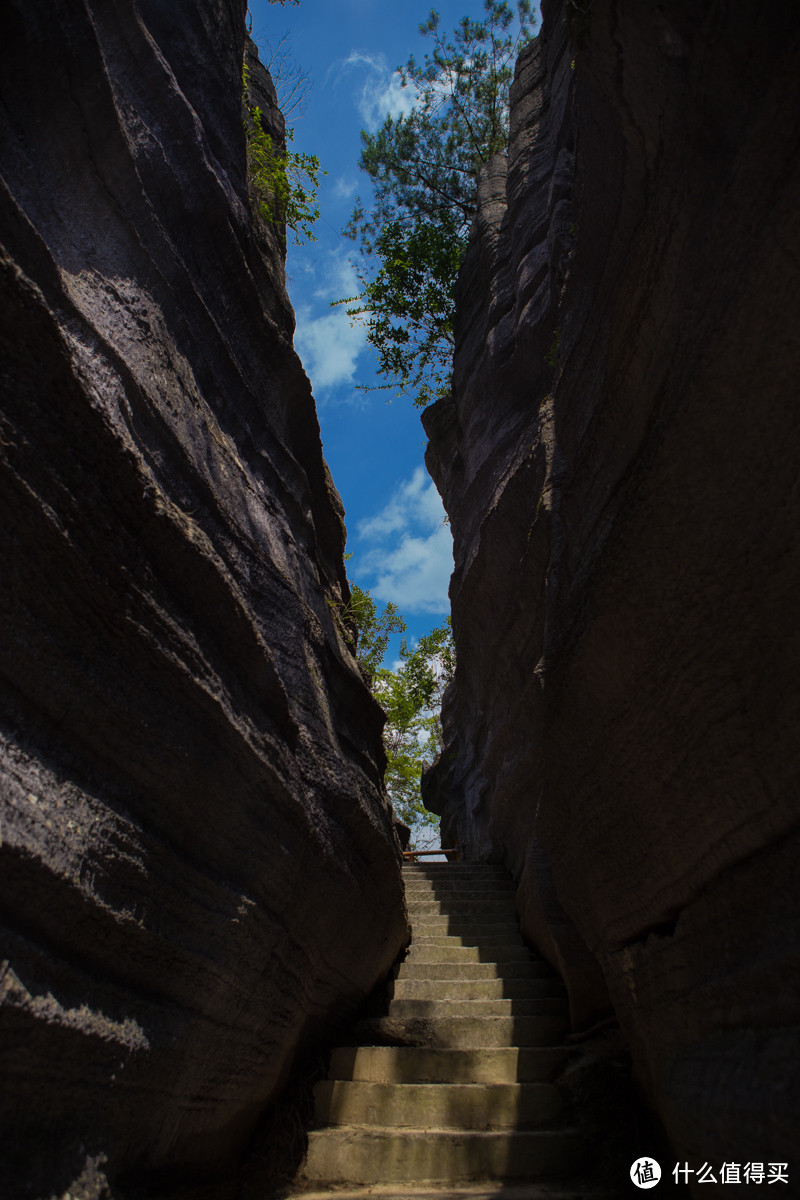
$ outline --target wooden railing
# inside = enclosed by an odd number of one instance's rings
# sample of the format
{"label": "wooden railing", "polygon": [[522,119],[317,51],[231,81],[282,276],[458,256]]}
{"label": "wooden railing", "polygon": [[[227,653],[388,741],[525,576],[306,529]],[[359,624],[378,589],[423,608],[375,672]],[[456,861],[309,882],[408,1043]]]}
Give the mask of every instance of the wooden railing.
{"label": "wooden railing", "polygon": [[403,851],[403,861],[415,862],[420,857],[446,855],[444,856],[454,856],[454,858],[448,858],[448,861],[460,861],[461,853],[459,847],[448,849],[424,850],[409,850]]}

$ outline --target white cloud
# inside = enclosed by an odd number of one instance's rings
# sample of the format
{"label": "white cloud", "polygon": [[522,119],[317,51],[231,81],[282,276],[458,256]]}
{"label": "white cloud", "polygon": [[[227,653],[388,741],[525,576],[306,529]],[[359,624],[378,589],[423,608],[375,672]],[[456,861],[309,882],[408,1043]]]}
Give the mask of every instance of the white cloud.
{"label": "white cloud", "polygon": [[355,195],[358,185],[354,179],[343,176],[336,179],[332,189],[333,195],[336,199],[343,200],[349,200]]}
{"label": "white cloud", "polygon": [[340,253],[327,255],[313,275],[323,277],[313,292],[313,299],[325,305],[323,315],[315,316],[313,308],[308,304],[297,306],[297,325],[294,343],[318,400],[329,390],[339,385],[353,383],[358,356],[366,345],[366,330],[348,316],[344,305],[331,309],[329,302],[356,294],[360,288],[353,268]]}
{"label": "white cloud", "polygon": [[410,479],[402,483],[384,509],[373,517],[359,523],[358,536],[371,540],[379,540],[408,527],[412,522],[431,529],[439,528],[445,518],[444,510],[434,484],[421,465],[415,471]]}
{"label": "white cloud", "polygon": [[314,292],[314,298],[323,301],[329,305],[331,300],[337,300],[343,297],[351,297],[358,293],[360,286],[355,270],[351,262],[340,252],[334,252],[329,254],[322,264],[323,276],[322,282],[316,288]]}
{"label": "white cloud", "polygon": [[425,539],[405,534],[397,548],[384,558],[377,572],[377,581],[370,590],[373,596],[384,602],[394,601],[402,612],[413,613],[423,612],[438,613],[449,610],[448,588],[453,566],[451,534],[448,527],[443,525]]}
{"label": "white cloud", "polygon": [[368,76],[364,83],[358,105],[359,112],[369,130],[375,131],[380,127],[387,116],[391,115],[396,119],[401,116],[408,116],[414,107],[417,100],[417,94],[413,85],[403,86],[399,74],[394,72],[387,78]]}
{"label": "white cloud", "polygon": [[363,75],[363,81],[354,96],[354,102],[367,129],[375,132],[390,113],[395,118],[408,115],[419,97],[413,84],[403,87],[399,72],[390,70],[383,54],[371,54],[366,52],[352,51],[346,60],[338,65],[339,74],[355,71]]}
{"label": "white cloud", "polygon": [[453,565],[451,535],[435,485],[420,466],[412,476],[398,487],[387,505],[373,517],[359,523],[357,530],[359,542],[372,543],[358,558],[359,574],[371,576],[374,581],[369,586],[372,596],[383,602],[393,601],[405,613],[440,613],[449,610],[448,587]]}
{"label": "white cloud", "polygon": [[312,318],[309,310],[300,309],[297,314],[298,330],[295,339],[295,346],[317,397],[329,389],[341,384],[353,382],[357,358],[365,344],[364,330],[352,325],[343,310],[337,310],[323,317]]}

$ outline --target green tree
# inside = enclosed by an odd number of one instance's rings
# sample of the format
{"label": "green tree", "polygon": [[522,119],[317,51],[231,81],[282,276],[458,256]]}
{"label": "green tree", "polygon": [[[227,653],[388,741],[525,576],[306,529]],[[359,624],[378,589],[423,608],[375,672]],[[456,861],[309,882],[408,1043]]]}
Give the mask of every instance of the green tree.
{"label": "green tree", "polygon": [[296,244],[317,240],[310,229],[319,216],[316,200],[319,182],[320,164],[317,156],[299,153],[289,148],[293,138],[293,128],[286,127],[286,148],[276,145],[264,125],[260,108],[251,102],[249,69],[245,58],[243,65],[243,97],[250,195],[255,209],[266,222],[291,229]]}
{"label": "green tree", "polygon": [[400,665],[394,670],[382,665],[391,633],[405,631],[406,626],[395,605],[389,603],[380,611],[369,593],[352,584],[352,598],[345,612],[345,619],[357,628],[356,657],[386,715],[383,740],[387,758],[385,782],[396,815],[414,830],[412,846],[438,828],[438,817],[423,807],[420,791],[420,776],[426,764],[434,759],[441,747],[441,701],[445,686],[452,677],[455,661],[450,619],[421,638],[413,648],[403,638],[399,652]]}
{"label": "green tree", "polygon": [[444,689],[452,677],[455,660],[449,617],[445,623],[420,639],[413,650],[404,638],[400,648],[400,666],[395,670],[381,667],[376,674],[373,690],[386,715],[384,742],[388,760],[385,781],[396,815],[412,828],[412,848],[423,848],[417,843],[428,834],[438,830],[439,818],[425,808],[421,800],[420,779],[424,767],[434,759],[441,748],[442,738],[440,710]]}
{"label": "green tree", "polygon": [[389,603],[379,612],[376,604],[369,593],[355,584],[351,584],[351,599],[344,612],[345,621],[353,630],[356,657],[371,687],[383,661],[392,633],[404,633],[407,627],[395,604]]}
{"label": "green tree", "polygon": [[374,201],[369,212],[358,202],[346,232],[360,243],[362,254],[359,275],[362,292],[344,300],[351,316],[365,320],[368,338],[378,353],[378,371],[387,381],[383,386],[413,393],[415,405],[424,406],[448,389],[452,367],[454,287],[476,205],[478,172],[491,156],[506,147],[508,136],[508,96],[517,53],[534,32],[530,0],[517,0],[515,16],[508,0],[485,0],[482,20],[464,17],[448,42],[440,32],[438,15],[434,10],[419,30],[433,45],[421,64],[412,56],[400,72],[403,85],[414,89],[417,99],[409,116],[389,117],[375,134],[363,131],[360,165],[372,182]]}

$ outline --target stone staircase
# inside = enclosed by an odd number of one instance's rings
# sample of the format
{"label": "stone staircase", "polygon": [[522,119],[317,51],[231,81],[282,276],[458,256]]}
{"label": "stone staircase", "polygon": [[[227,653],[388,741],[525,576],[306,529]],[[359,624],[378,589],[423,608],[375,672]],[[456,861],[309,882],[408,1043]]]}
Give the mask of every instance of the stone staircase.
{"label": "stone staircase", "polygon": [[544,962],[533,960],[518,931],[512,880],[502,868],[483,864],[439,863],[403,867],[413,939],[405,959],[396,970],[386,1013],[361,1020],[354,1031],[356,1044],[333,1051],[328,1078],[315,1088],[316,1117],[321,1127],[311,1132],[302,1181],[307,1200],[335,1191],[340,1200],[367,1195],[457,1197],[559,1197],[570,1200],[596,1193],[545,1182],[579,1173],[584,1159],[582,1137],[565,1123],[563,1097],[553,1080],[569,1052],[562,1042],[567,1026],[564,989]]}

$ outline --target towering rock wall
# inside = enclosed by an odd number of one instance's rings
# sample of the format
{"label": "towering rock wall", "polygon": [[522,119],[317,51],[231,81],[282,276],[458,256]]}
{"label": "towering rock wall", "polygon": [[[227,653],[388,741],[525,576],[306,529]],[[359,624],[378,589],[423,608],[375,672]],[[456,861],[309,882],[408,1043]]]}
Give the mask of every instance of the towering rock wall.
{"label": "towering rock wall", "polygon": [[657,1110],[681,1159],[691,1161],[787,1160],[800,1122],[798,807],[800,639],[796,611],[800,588],[798,450],[800,443],[798,293],[800,286],[800,20],[794,3],[709,5],[602,0],[544,4],[544,31],[520,58],[513,93],[509,158],[495,158],[482,179],[480,205],[460,282],[453,396],[427,409],[428,463],[446,502],[456,545],[452,595],[458,666],[444,716],[447,745],[425,788],[428,802],[444,814],[444,838],[459,837],[473,858],[505,860],[520,883],[519,905],[525,931],[563,972],[579,1032],[615,1012],[630,1043],[637,1078]]}
{"label": "towering rock wall", "polygon": [[[292,347],[293,317],[285,290],[280,229],[254,223],[248,196],[241,98],[246,0],[9,1],[3,8],[0,70],[2,391],[0,419],[0,929],[0,1195],[88,1197],[111,1179],[116,1196],[146,1177],[144,1194],[224,1195],[255,1120],[285,1081],[295,1053],[325,1026],[347,1016],[392,962],[407,935],[396,843],[382,785],[381,718],[342,636],[339,610],[349,597],[343,565],[343,511],[324,464],[311,390]],[[283,125],[264,71],[255,81],[266,120],[278,138]]]}

